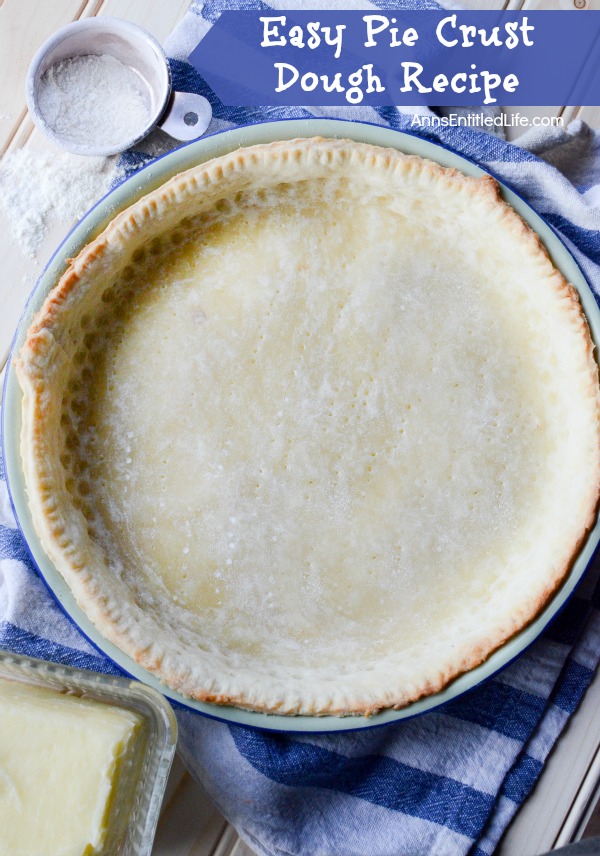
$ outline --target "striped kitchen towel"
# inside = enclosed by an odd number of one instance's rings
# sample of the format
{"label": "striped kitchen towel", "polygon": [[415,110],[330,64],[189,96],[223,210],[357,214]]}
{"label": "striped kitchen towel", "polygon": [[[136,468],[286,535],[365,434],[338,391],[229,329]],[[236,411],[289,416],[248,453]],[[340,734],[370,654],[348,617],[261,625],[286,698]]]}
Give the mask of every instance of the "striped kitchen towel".
{"label": "striped kitchen towel", "polygon": [[[550,751],[588,686],[600,657],[600,588],[596,585],[600,564],[596,561],[567,607],[537,642],[501,674],[436,712],[386,727],[340,735],[274,735],[228,725],[179,709],[180,750],[187,764],[229,820],[256,852],[273,856],[450,856],[491,854],[512,817],[532,789]],[[532,132],[527,141],[532,151],[506,143],[502,138],[469,129],[426,126],[435,113],[425,110],[400,113],[396,108],[346,108],[327,111],[327,115],[370,122],[426,136],[449,146],[488,168],[533,204],[561,235],[576,257],[596,293],[600,294],[600,137],[576,122],[566,131]],[[0,460],[0,645],[35,656],[106,672],[119,672],[114,665],[90,646],[58,608],[37,576],[13,518]],[[304,3],[242,0],[235,4],[211,0],[193,5],[167,44],[176,88],[205,94],[213,106],[212,132],[274,118],[326,115],[318,109],[235,108],[223,106],[185,59],[223,8],[300,8]],[[160,152],[163,142],[158,134],[140,151],[126,153],[122,162],[131,172]],[[375,4],[361,1],[343,8],[434,8],[430,0],[380,0]]]}

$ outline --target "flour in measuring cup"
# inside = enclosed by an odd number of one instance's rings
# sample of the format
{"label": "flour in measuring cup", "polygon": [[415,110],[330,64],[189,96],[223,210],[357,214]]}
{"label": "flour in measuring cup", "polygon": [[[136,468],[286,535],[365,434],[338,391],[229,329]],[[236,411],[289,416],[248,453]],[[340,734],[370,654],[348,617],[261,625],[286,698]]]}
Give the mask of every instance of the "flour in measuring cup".
{"label": "flour in measuring cup", "polygon": [[64,60],[50,67],[40,79],[38,94],[39,109],[50,128],[66,142],[83,146],[118,147],[143,131],[150,118],[150,94],[143,79],[129,67],[112,56],[105,54],[79,56]]}

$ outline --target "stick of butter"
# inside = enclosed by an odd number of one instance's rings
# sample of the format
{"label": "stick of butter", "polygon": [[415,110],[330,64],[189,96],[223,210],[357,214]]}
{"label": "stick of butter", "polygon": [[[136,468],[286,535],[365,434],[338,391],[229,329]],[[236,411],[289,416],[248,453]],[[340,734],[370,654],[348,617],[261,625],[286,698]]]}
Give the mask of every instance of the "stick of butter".
{"label": "stick of butter", "polygon": [[102,852],[106,841],[112,802],[124,762],[129,756],[143,718],[131,711],[87,698],[65,695],[47,688],[0,679],[0,856],[91,856]]}

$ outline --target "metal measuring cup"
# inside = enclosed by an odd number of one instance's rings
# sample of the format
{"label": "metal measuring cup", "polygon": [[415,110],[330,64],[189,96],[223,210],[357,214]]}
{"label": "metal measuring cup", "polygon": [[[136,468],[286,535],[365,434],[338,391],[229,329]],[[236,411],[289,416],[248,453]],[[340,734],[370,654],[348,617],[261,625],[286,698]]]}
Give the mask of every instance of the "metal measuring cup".
{"label": "metal measuring cup", "polygon": [[[72,23],[59,30],[40,47],[30,66],[26,83],[26,93],[28,108],[37,127],[47,136],[64,149],[76,154],[94,156],[109,156],[125,150],[136,144],[157,127],[178,141],[190,141],[200,136],[208,129],[212,116],[212,108],[206,98],[195,93],[173,91],[170,71],[165,53],[156,39],[138,25],[121,19],[92,17]],[[40,109],[38,97],[40,81],[45,72],[58,62],[76,57],[91,55],[110,55],[135,71],[146,85],[143,95],[147,93],[149,119],[133,134],[113,145],[83,144],[64,137],[48,123]]]}

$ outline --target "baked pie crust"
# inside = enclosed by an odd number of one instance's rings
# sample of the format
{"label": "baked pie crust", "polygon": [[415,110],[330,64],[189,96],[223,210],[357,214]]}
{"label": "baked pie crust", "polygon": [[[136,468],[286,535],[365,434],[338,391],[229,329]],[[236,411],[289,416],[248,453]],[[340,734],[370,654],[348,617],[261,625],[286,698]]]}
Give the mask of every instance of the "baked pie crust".
{"label": "baked pie crust", "polygon": [[599,384],[591,337],[575,291],[554,268],[538,238],[500,197],[494,179],[469,177],[421,158],[349,141],[314,138],[241,149],[178,175],[125,211],[74,259],[36,317],[16,362],[23,393],[22,457],[33,520],[43,547],[101,633],[172,688],[194,699],[282,714],[364,714],[404,705],[436,691],[479,663],[537,615],[563,581],[594,521],[599,494]]}

